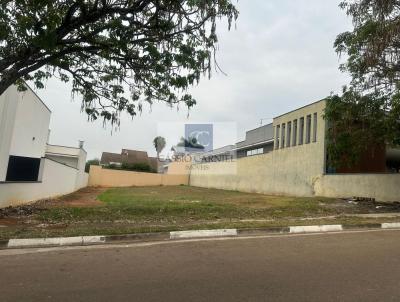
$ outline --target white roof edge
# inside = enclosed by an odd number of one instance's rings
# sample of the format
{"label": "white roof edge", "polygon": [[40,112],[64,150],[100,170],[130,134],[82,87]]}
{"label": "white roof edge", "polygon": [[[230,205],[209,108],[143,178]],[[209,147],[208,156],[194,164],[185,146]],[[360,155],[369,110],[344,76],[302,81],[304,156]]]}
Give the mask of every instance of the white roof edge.
{"label": "white roof edge", "polygon": [[236,148],[231,151],[234,151],[243,149],[247,149],[245,148],[261,145],[267,143],[274,142],[274,138],[269,140],[259,142],[257,143],[252,144],[241,147]]}

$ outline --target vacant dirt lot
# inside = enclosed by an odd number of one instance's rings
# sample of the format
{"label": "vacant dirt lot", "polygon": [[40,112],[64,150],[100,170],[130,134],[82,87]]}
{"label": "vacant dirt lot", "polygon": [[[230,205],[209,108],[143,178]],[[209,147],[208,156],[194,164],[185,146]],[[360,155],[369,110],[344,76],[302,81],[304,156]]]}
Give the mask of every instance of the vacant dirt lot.
{"label": "vacant dirt lot", "polygon": [[[211,228],[245,228],[332,223],[345,223],[349,224],[366,223],[375,223],[384,221],[397,221],[399,215],[400,207],[398,203],[387,204],[370,201],[357,201],[322,198],[303,198],[276,196],[182,186],[170,187],[140,187],[107,189],[99,188],[86,188],[72,194],[55,199],[41,201],[31,204],[18,207],[0,209],[0,238],[50,236],[64,236],[164,231],[188,229]],[[391,217],[372,217],[371,214],[394,213]]]}
{"label": "vacant dirt lot", "polygon": [[43,206],[48,207],[91,207],[105,205],[96,198],[107,189],[104,188],[88,187],[71,194],[60,197],[60,198],[43,201]]}

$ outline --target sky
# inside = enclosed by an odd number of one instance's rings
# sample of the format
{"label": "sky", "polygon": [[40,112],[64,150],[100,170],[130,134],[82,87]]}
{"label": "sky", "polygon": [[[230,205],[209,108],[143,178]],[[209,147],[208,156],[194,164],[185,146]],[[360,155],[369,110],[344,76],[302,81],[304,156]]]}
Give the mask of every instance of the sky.
{"label": "sky", "polygon": [[[51,131],[50,144],[78,146],[78,140],[86,141],[84,147],[88,154],[88,159],[99,157],[103,151],[119,153],[122,148],[147,151],[153,157],[156,153],[152,141],[166,124],[208,122],[230,125],[238,141],[243,139],[246,131],[258,127],[262,118],[264,124],[271,122],[273,117],[324,98],[332,92],[340,93],[342,86],[348,84],[349,76],[337,70],[341,60],[332,48],[335,38],[339,33],[351,29],[351,21],[338,6],[341,0],[241,0],[237,2],[240,15],[235,25],[229,32],[225,23],[221,23],[218,28],[219,42],[217,60],[224,73],[213,73],[211,79],[204,77],[197,86],[193,87],[188,91],[197,99],[197,105],[189,111],[183,105],[179,108],[171,108],[161,103],[155,103],[151,106],[145,106],[141,115],[133,118],[123,115],[121,119],[121,127],[116,131],[109,126],[104,126],[102,121],[90,122],[81,110],[79,96],[72,99],[70,86],[55,79],[48,80],[45,88],[36,92],[52,111],[50,127]],[[221,141],[214,143],[214,147],[219,147],[230,142]],[[167,140],[167,148],[176,143]]]}

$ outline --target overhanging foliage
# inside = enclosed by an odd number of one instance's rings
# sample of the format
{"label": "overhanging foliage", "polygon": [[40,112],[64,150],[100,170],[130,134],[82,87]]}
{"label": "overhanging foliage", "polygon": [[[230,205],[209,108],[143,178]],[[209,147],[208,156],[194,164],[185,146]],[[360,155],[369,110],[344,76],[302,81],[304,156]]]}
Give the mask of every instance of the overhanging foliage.
{"label": "overhanging foliage", "polygon": [[342,96],[335,95],[328,98],[328,103],[325,115],[329,122],[328,139],[328,155],[334,165],[351,165],[355,163],[366,149],[381,144],[400,146],[400,90],[400,2],[396,0],[345,0],[340,5],[352,19],[354,28],[350,31],[338,35],[334,45],[337,52],[341,55],[347,55],[347,61],[340,67],[342,71],[349,72],[352,78],[349,88],[344,88]]}
{"label": "overhanging foliage", "polygon": [[210,73],[217,44],[216,25],[219,18],[227,19],[229,26],[238,17],[238,12],[230,0],[11,0],[3,0],[0,4],[0,95],[11,85],[17,83],[20,89],[24,89],[24,80],[32,80],[37,88],[43,88],[45,79],[55,76],[65,82],[72,80],[72,92],[82,98],[82,107],[93,120],[100,116],[112,123],[119,123],[119,113],[125,111],[134,117],[141,108],[143,102],[152,103],[156,101],[164,102],[172,106],[181,103],[189,107],[193,106],[196,102],[187,91],[188,87],[198,82],[202,74]]}

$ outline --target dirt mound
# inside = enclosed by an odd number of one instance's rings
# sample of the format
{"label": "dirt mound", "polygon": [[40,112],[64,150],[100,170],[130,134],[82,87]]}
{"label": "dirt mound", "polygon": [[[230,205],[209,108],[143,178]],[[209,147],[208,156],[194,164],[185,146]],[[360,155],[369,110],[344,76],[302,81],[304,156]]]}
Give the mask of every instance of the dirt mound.
{"label": "dirt mound", "polygon": [[107,189],[102,188],[92,187],[88,187],[80,190],[76,192],[57,198],[45,201],[44,206],[49,207],[56,207],[60,206],[65,207],[87,207],[100,206],[104,204],[96,198]]}
{"label": "dirt mound", "polygon": [[52,207],[87,207],[100,206],[104,204],[97,199],[98,195],[106,190],[103,188],[85,188],[76,192],[56,198],[40,200],[36,202],[29,204],[17,206],[11,206],[4,208],[0,208],[0,219],[3,219],[13,217],[18,218],[28,217],[46,209]]}

